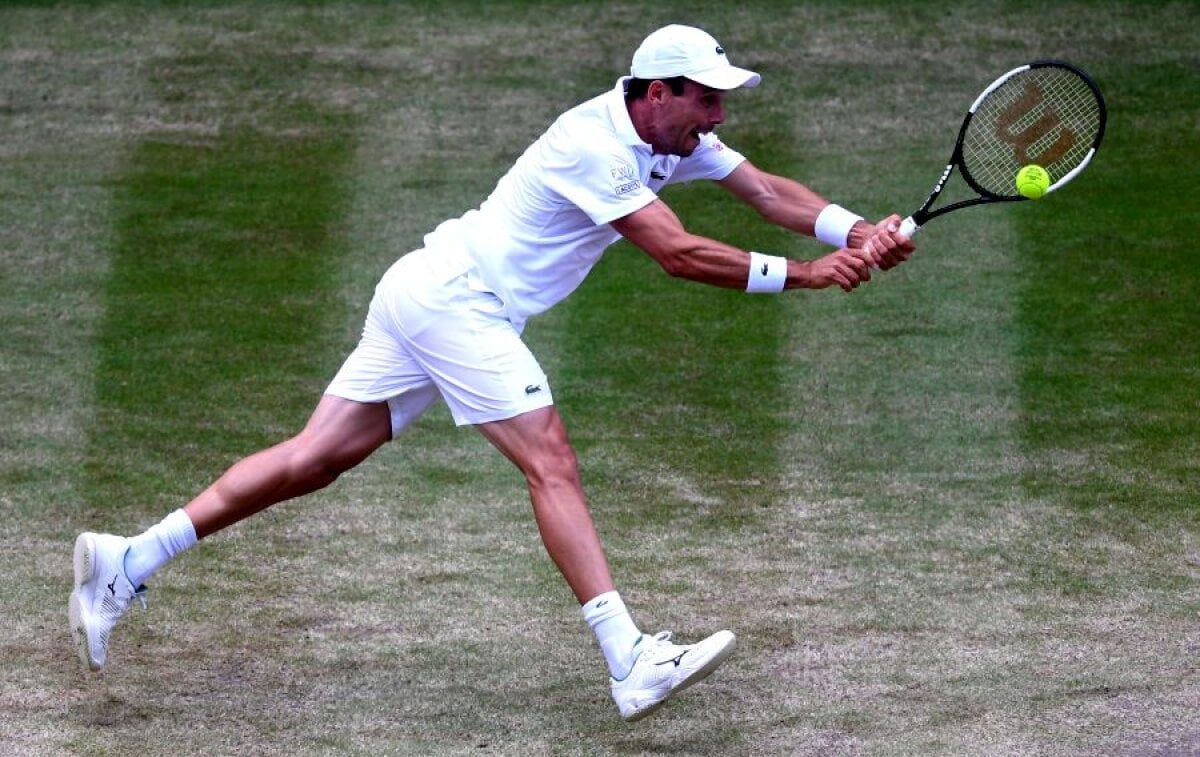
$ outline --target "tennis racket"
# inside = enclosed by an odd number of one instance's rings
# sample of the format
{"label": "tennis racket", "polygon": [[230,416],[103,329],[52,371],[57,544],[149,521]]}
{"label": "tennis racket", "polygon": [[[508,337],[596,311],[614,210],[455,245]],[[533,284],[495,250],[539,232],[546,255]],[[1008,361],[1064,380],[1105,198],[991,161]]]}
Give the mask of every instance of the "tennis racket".
{"label": "tennis racket", "polygon": [[[1042,59],[1016,68],[993,81],[972,103],[961,126],[950,161],[921,208],[903,221],[900,231],[910,237],[931,219],[965,207],[990,203],[1028,200],[1016,192],[1015,177],[1024,165],[1039,164],[1051,179],[1046,194],[1056,191],[1076,177],[1092,161],[1104,135],[1107,108],[1099,88],[1088,74],[1067,62]],[[933,209],[934,204],[956,168],[977,196]]]}

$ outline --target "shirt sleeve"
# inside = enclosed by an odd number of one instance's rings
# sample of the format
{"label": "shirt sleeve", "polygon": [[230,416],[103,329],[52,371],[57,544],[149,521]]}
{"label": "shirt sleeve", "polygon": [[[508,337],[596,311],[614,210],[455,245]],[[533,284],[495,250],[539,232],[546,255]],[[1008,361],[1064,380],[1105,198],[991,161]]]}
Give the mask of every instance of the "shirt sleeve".
{"label": "shirt sleeve", "polygon": [[607,135],[593,133],[577,135],[558,150],[553,160],[545,164],[546,172],[545,180],[548,187],[577,207],[598,225],[603,225],[641,209],[655,200],[657,195],[640,179],[637,160],[630,149]]}
{"label": "shirt sleeve", "polygon": [[743,155],[724,144],[715,133],[702,134],[700,144],[691,156],[681,159],[667,183],[671,184],[697,180],[719,180],[725,178],[746,159]]}

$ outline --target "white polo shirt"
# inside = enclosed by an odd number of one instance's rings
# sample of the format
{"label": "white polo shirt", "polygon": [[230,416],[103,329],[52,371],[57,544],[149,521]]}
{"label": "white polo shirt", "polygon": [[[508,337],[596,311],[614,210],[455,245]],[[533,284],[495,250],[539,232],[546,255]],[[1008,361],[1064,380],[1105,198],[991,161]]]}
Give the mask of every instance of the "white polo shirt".
{"label": "white polo shirt", "polygon": [[480,207],[440,225],[424,239],[429,251],[466,252],[473,264],[471,287],[495,293],[505,305],[508,318],[520,329],[528,317],[543,312],[575,290],[608,246],[621,237],[609,224],[651,203],[662,185],[700,179],[722,180],[746,159],[712,134],[704,135],[692,156],[657,155],[638,137],[625,105],[626,76],[611,90],[566,112],[524,152]]}

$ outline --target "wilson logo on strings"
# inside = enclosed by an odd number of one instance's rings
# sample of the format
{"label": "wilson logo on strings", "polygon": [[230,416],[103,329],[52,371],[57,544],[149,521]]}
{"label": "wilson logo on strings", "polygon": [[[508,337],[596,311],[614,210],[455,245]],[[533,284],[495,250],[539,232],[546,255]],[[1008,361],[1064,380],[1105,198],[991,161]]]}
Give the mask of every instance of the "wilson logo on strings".
{"label": "wilson logo on strings", "polygon": [[[1000,140],[1013,146],[1017,163],[1023,165],[1034,164],[1049,166],[1065,155],[1076,142],[1076,133],[1064,125],[1061,116],[1053,109],[1045,105],[1045,93],[1036,83],[1026,83],[1023,95],[1007,106],[996,118],[995,133]],[[1034,156],[1029,153],[1036,145],[1043,140],[1057,128],[1059,134]]]}

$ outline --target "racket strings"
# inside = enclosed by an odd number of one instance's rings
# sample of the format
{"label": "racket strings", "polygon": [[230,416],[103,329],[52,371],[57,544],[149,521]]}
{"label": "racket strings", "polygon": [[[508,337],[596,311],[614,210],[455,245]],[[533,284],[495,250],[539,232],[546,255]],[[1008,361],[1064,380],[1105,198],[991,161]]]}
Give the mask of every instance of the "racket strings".
{"label": "racket strings", "polygon": [[978,106],[963,140],[962,161],[964,169],[981,188],[994,195],[1009,196],[1014,194],[1013,180],[1018,170],[1028,164],[1041,165],[1049,174],[1051,183],[1060,179],[1085,160],[1101,128],[1101,105],[1092,89],[1084,79],[1069,69],[1056,67],[1038,67],[1016,74],[988,95]]}

